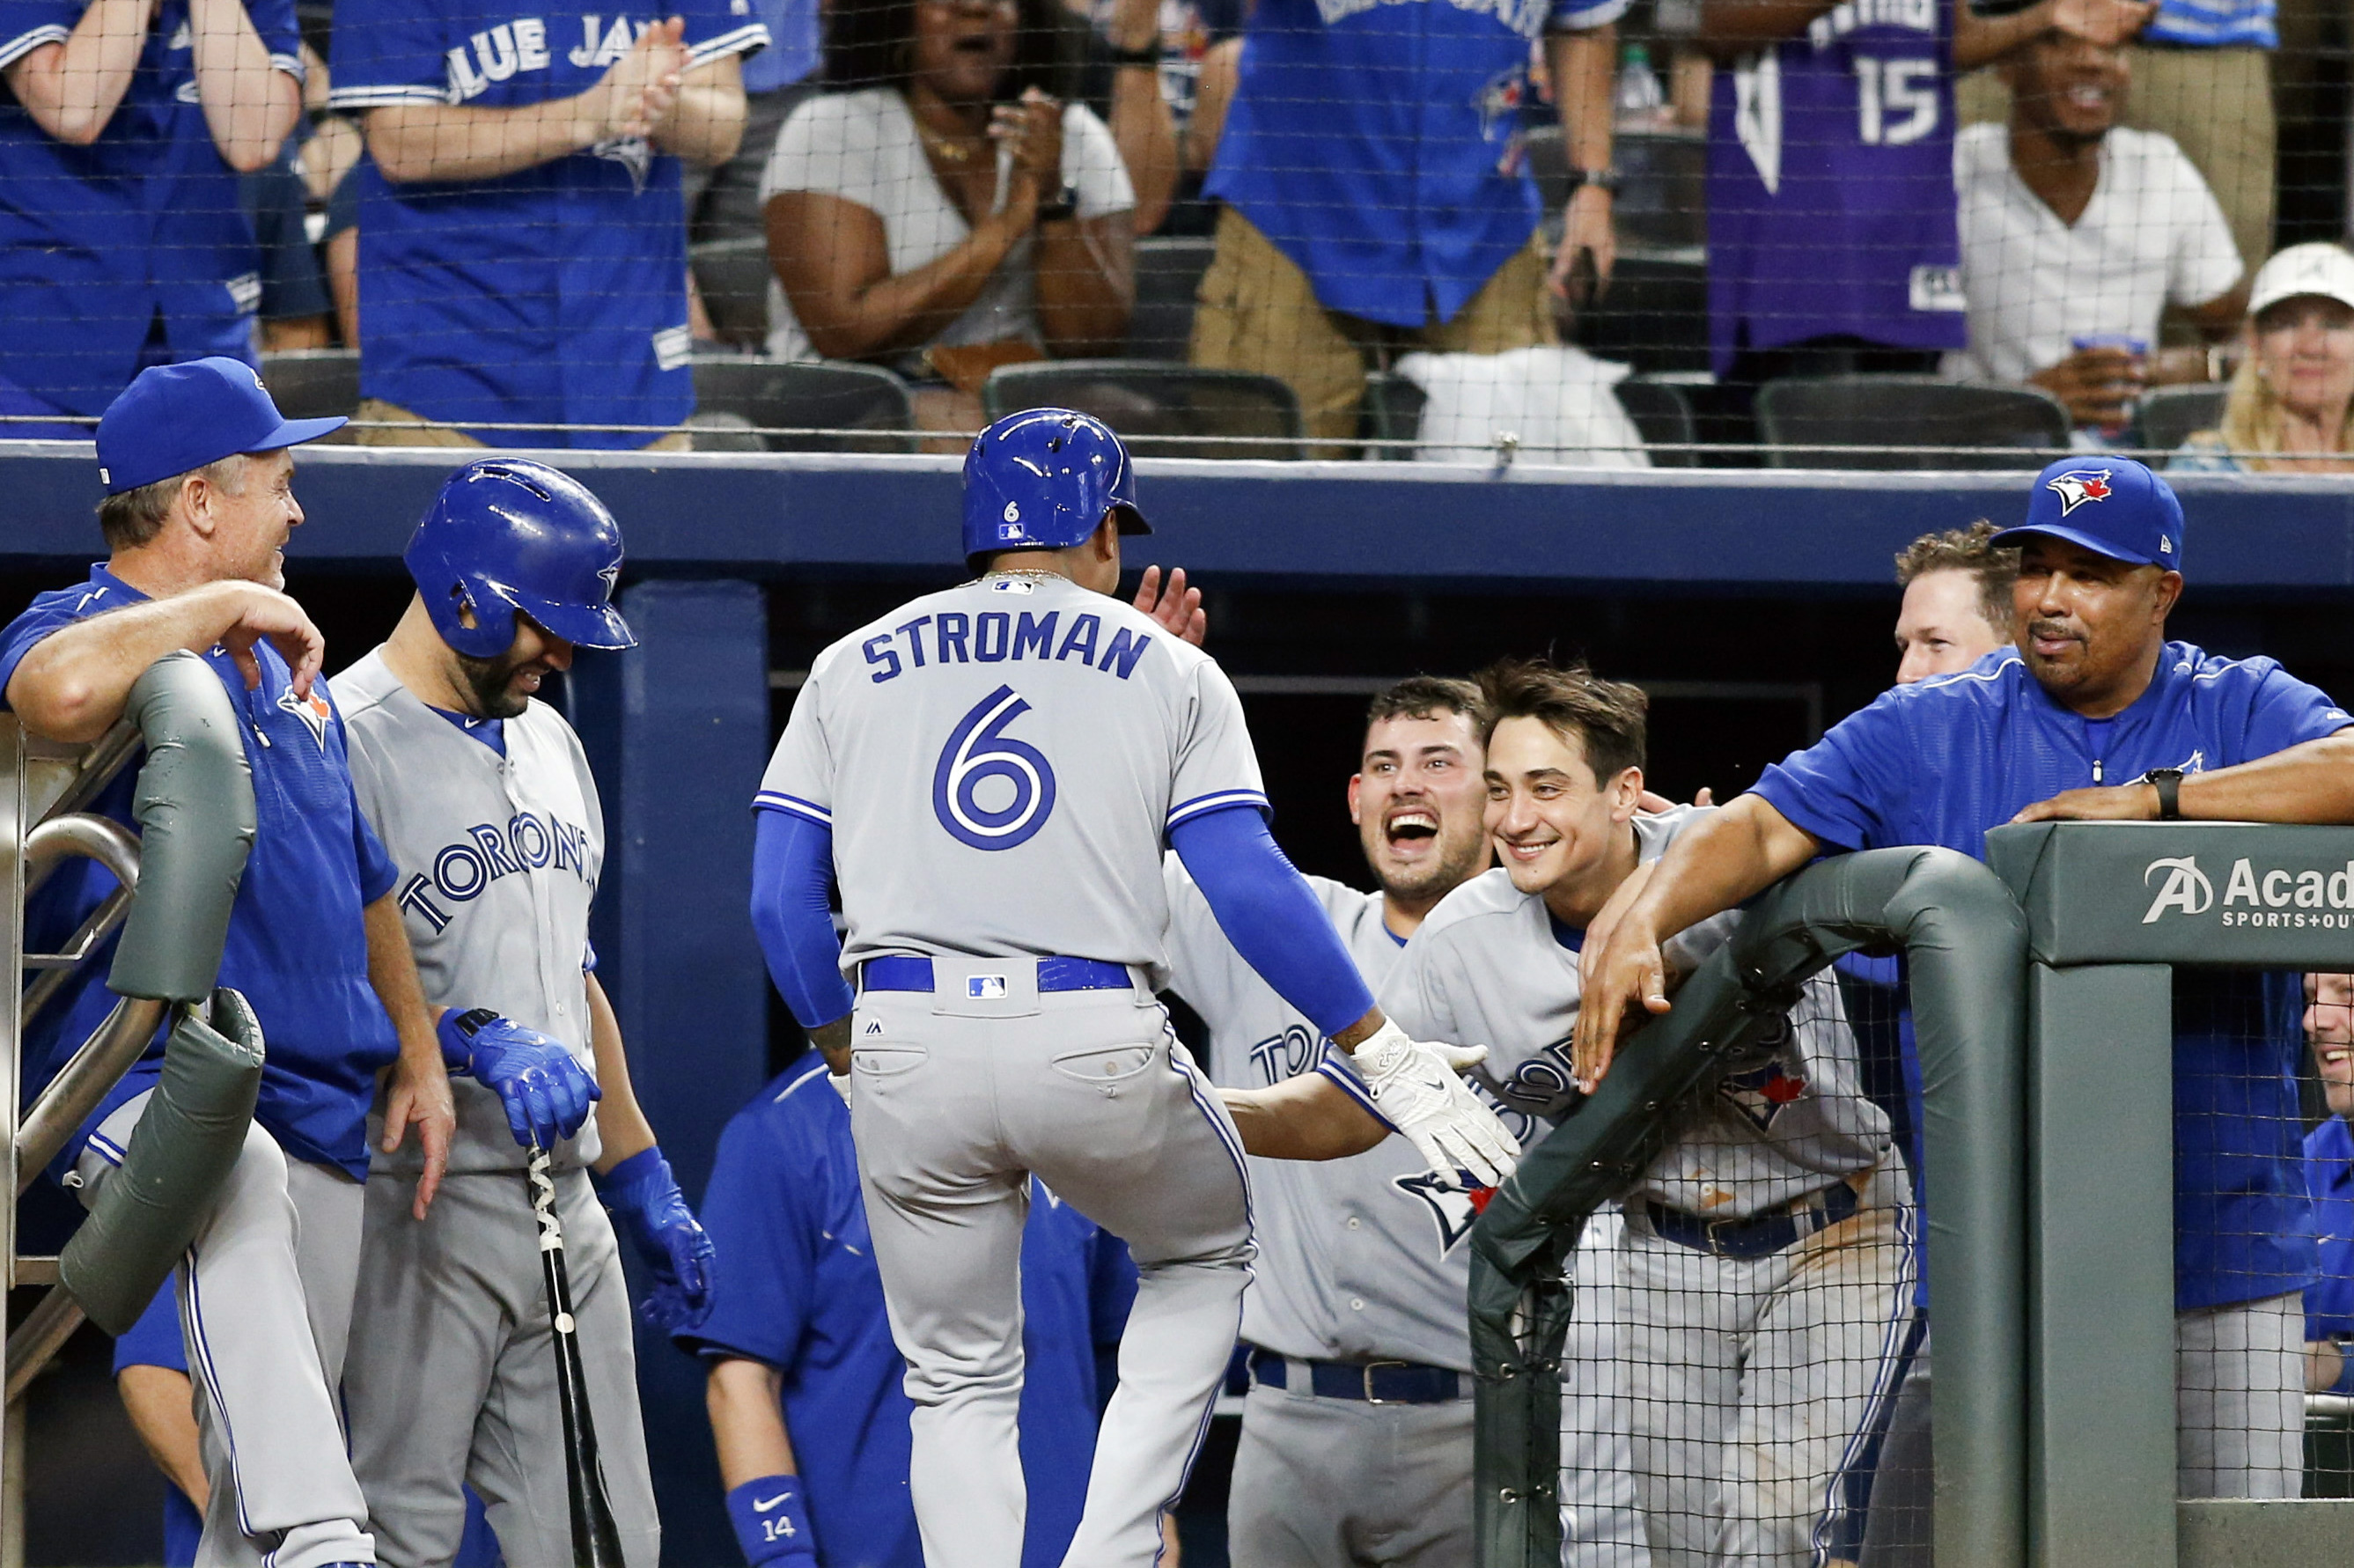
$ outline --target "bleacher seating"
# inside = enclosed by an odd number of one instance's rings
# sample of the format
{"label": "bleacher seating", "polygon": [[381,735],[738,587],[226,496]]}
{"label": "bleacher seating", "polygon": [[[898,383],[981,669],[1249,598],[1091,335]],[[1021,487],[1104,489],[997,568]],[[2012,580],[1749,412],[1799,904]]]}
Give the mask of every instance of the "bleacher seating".
{"label": "bleacher seating", "polygon": [[2038,388],[1965,385],[1916,376],[1858,375],[1781,379],[1761,387],[1755,408],[1769,466],[1894,470],[2039,469],[2070,444],[2072,424],[2064,406]]}
{"label": "bleacher seating", "polygon": [[1212,258],[1214,243],[1207,238],[1150,238],[1140,240],[1135,247],[1135,301],[1125,347],[1129,358],[1166,360],[1182,363],[1187,359],[1196,291]]}
{"label": "bleacher seating", "polygon": [[[1612,388],[1619,403],[1642,434],[1653,467],[1698,467],[1701,456],[1693,451],[1659,449],[1691,445],[1696,440],[1692,407],[1681,386],[1629,376]],[[1408,378],[1390,372],[1368,376],[1363,436],[1379,444],[1369,450],[1372,457],[1394,461],[1412,461],[1426,394]]]}
{"label": "bleacher seating", "polygon": [[[2131,446],[2158,452],[2171,452],[2193,433],[2215,429],[2221,419],[2230,387],[2223,384],[2157,387],[2143,395],[2137,408]],[[2152,459],[2154,466],[2163,466],[2163,459]]]}
{"label": "bleacher seating", "polygon": [[360,401],[359,353],[349,349],[320,349],[282,352],[262,355],[260,376],[281,411],[292,419],[354,415]]}
{"label": "bleacher seating", "polygon": [[1147,359],[1056,360],[1004,366],[992,373],[981,390],[985,416],[991,420],[1022,408],[1044,406],[1076,408],[1110,423],[1139,456],[1291,460],[1305,457],[1304,425],[1296,397],[1287,383],[1246,372],[1206,370]]}
{"label": "bleacher seating", "polygon": [[[699,413],[737,415],[755,428],[818,429],[865,433],[768,435],[758,438],[766,450],[907,452],[916,450],[907,386],[896,375],[880,367],[834,362],[806,364],[725,355],[696,358],[693,367]],[[740,450],[733,445],[712,447],[700,433],[695,438],[699,450]],[[714,429],[710,440],[722,440],[743,434],[745,426],[725,434]]]}

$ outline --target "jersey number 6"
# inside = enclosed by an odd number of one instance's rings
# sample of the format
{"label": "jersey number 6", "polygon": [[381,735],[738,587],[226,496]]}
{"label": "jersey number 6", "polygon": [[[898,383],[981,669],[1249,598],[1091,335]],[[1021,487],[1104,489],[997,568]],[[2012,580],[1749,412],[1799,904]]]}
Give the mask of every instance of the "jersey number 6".
{"label": "jersey number 6", "polygon": [[1055,779],[1047,759],[1034,747],[1002,733],[1031,706],[1007,685],[1000,685],[965,715],[949,738],[936,767],[932,799],[937,818],[949,834],[969,846],[984,851],[1008,850],[1027,842],[1044,825],[1055,803]]}

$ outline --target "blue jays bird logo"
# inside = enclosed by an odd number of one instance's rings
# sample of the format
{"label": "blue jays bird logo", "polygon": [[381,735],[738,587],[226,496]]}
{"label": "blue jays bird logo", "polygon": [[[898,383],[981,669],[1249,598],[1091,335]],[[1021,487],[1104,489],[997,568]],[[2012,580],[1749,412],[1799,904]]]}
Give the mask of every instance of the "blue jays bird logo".
{"label": "blue jays bird logo", "polygon": [[333,715],[332,709],[324,699],[314,694],[307,697],[299,697],[290,685],[278,698],[275,705],[297,717],[312,734],[314,741],[323,752],[327,726]]}
{"label": "blue jays bird logo", "polygon": [[2109,482],[2113,470],[2069,470],[2046,482],[2046,487],[2060,497],[2062,517],[2067,516],[2082,504],[2107,500],[2114,493]]}
{"label": "blue jays bird logo", "polygon": [[1452,1251],[1469,1233],[1495,1192],[1494,1187],[1468,1185],[1460,1173],[1421,1171],[1393,1179],[1393,1185],[1402,1192],[1422,1201],[1436,1225],[1442,1256]]}

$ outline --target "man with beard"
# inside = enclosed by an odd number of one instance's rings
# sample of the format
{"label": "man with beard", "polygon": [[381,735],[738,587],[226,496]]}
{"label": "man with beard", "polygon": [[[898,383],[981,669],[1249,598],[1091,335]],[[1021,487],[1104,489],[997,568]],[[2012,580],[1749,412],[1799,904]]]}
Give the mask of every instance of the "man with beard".
{"label": "man with beard", "polygon": [[660,1539],[637,1400],[628,1298],[613,1231],[591,1182],[632,1234],[653,1283],[643,1311],[662,1330],[690,1328],[707,1311],[710,1243],[686,1205],[632,1093],[619,1024],[595,975],[586,925],[604,853],[599,796],[577,735],[551,705],[533,700],[544,680],[570,667],[576,648],[628,649],[635,641],[609,599],[623,556],[618,524],[594,495],[570,476],[527,460],[472,462],[448,481],[404,557],[419,590],[390,638],[344,675],[358,802],[398,865],[398,897],[452,1078],[459,1119],[440,1201],[424,1221],[407,1213],[400,1160],[380,1155],[369,1178],[353,1350],[345,1380],[353,1458],[387,1568],[451,1563],[465,1530],[467,1482],[479,1492],[508,1563],[571,1562],[573,1550],[556,1388],[557,1355],[524,1170],[533,1144],[550,1153],[594,1425],[629,1568],[653,1568]]}
{"label": "man with beard", "polygon": [[[1681,835],[1638,893],[1596,925],[1585,952],[1585,1000],[1575,1030],[1575,1075],[1588,1089],[1605,1075],[1623,1033],[1647,1014],[1669,1011],[1660,945],[1829,852],[1933,843],[1983,857],[1985,832],[2008,821],[2084,816],[2346,821],[2344,710],[2267,658],[2231,661],[2165,637],[2166,620],[2183,591],[2181,507],[2162,479],[2126,459],[2055,461],[2038,477],[2025,521],[1988,541],[2022,549],[2013,603],[2020,654],[1892,690],[1765,774],[1753,791]],[[2304,1356],[2299,1294],[2318,1274],[2314,1225],[2300,1169],[2294,977],[2189,970],[2178,978],[2174,1004],[2178,1484],[2181,1497],[2296,1498],[2300,1487]],[[1864,1553],[1866,1563],[1925,1562],[1929,1497],[1925,1414],[1926,1343],[1906,1383],[1880,1469]]]}
{"label": "man with beard", "polygon": [[[1356,1563],[1455,1564],[1469,1558],[1472,1387],[1465,1303],[1475,1191],[1459,1176],[1432,1175],[1402,1139],[1374,1144],[1345,1130],[1367,1119],[1339,1090],[1363,1097],[1335,1047],[1243,963],[1182,863],[1167,858],[1172,985],[1210,1027],[1205,1062],[1250,1150],[1253,1206],[1261,1248],[1242,1325],[1250,1380],[1228,1513],[1234,1560],[1261,1568],[1345,1568]],[[1360,969],[1377,991],[1432,906],[1490,864],[1477,688],[1463,681],[1416,676],[1373,696],[1347,802],[1378,890],[1367,894],[1321,876],[1308,879]],[[1624,1487],[1625,1462],[1574,1438],[1575,1501],[1590,1505],[1574,1535],[1609,1533],[1605,1493]],[[1609,1363],[1608,1346],[1581,1346],[1565,1402],[1578,1427],[1598,1426],[1580,1372]],[[1339,1160],[1322,1157],[1342,1147],[1365,1150]],[[1607,1290],[1607,1273],[1580,1286]]]}

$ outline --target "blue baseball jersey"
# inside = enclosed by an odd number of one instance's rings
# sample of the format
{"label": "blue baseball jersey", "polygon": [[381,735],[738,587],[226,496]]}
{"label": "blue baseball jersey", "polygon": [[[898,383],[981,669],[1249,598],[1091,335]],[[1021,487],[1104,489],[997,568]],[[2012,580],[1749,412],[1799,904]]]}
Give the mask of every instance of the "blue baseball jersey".
{"label": "blue baseball jersey", "polygon": [[1844,0],[1788,39],[1744,56],[1713,76],[1706,187],[1712,355],[1721,375],[1743,349],[1769,349],[1826,335],[1850,335],[1897,348],[1958,349],[1967,342],[1954,179],[1950,0]]}
{"label": "blue baseball jersey", "polygon": [[2143,40],[2192,47],[2243,46],[2272,49],[2278,48],[2275,0],[2159,0],[2155,14],[2139,36]]}
{"label": "blue baseball jersey", "polygon": [[[2318,1239],[2317,1278],[2305,1292],[2306,1336],[2309,1340],[2354,1332],[2354,1130],[2344,1118],[2330,1116],[2304,1139],[2306,1189],[2314,1207],[2315,1227]],[[2354,1378],[2354,1365],[2349,1366],[2349,1376]]]}
{"label": "blue baseball jersey", "polygon": [[[742,70],[747,92],[773,91],[811,77],[821,66],[819,0],[754,0],[754,11],[769,37],[769,45],[747,60]],[[769,148],[744,148],[765,163]]]}
{"label": "blue baseball jersey", "polygon": [[[905,1364],[892,1340],[865,1217],[847,1107],[827,1083],[824,1060],[812,1050],[734,1117],[724,1131],[700,1213],[716,1248],[713,1313],[698,1330],[676,1337],[683,1347],[707,1356],[744,1356],[781,1371],[783,1414],[801,1468],[811,1530],[823,1568],[922,1568],[923,1558],[907,1484],[911,1450]],[[1021,1457],[1030,1493],[1023,1568],[1057,1568],[1081,1516],[1098,1417],[1095,1350],[1119,1340],[1137,1278],[1124,1245],[1034,1181],[1021,1266],[1025,1369],[1019,1416]]]}
{"label": "blue baseball jersey", "polygon": [[1452,319],[1505,262],[1528,244],[1542,215],[1520,140],[1532,44],[1548,28],[1600,27],[1623,13],[1628,0],[1258,0],[1247,25],[1237,85],[1204,192],[1233,206],[1307,273],[1323,307],[1369,320],[1411,328]]}
{"label": "blue baseball jersey", "polygon": [[[2028,805],[2071,789],[2130,780],[2157,767],[2199,770],[2230,767],[2338,732],[2354,718],[2268,657],[2234,662],[2170,641],[2147,691],[2114,719],[2088,721],[2047,695],[2013,649],[1990,653],[1967,671],[1893,689],[1839,724],[1818,744],[1766,768],[1755,791],[1823,845],[1845,849],[1938,844],[1983,859],[1985,834]],[[2300,1116],[2294,1072],[2302,1044],[2296,977],[2190,970],[2174,986],[2174,1127],[2177,1302],[2185,1311],[2301,1290],[2315,1276],[2315,1241],[2299,1160]]]}
{"label": "blue baseball jersey", "polygon": [[[240,200],[239,179],[213,143],[198,99],[187,0],[163,0],[122,100],[94,143],[78,148],[51,138],[12,95],[0,93],[0,306],[10,325],[0,340],[0,376],[67,414],[99,415],[144,365],[219,355],[253,363],[250,331],[261,288],[254,226]],[[63,43],[87,9],[87,0],[0,0],[0,68],[49,43]],[[278,70],[302,78],[293,0],[246,0],[246,7]]]}
{"label": "blue baseball jersey", "polygon": [[[249,693],[230,656],[217,647],[207,653],[242,720],[259,826],[232,909],[217,981],[245,993],[263,1030],[268,1053],[255,1118],[292,1158],[336,1166],[363,1180],[370,1164],[365,1121],[379,1072],[398,1055],[396,1031],[368,980],[363,908],[392,891],[398,869],[358,810],[350,777],[344,727],[323,676],[306,701],[293,695],[285,662],[265,643],[255,646],[263,683]],[[0,633],[0,702],[22,659],[44,638],[70,624],[146,599],[100,563],[84,585],[42,594]],[[116,999],[103,987],[104,961],[84,966],[75,987],[51,1003],[26,1040],[27,1098],[40,1088],[103,1018]],[[61,941],[116,885],[94,862],[68,860],[35,896],[27,912],[27,941]],[[69,1169],[96,1125],[125,1100],[154,1086],[163,1056],[161,1034],[152,1047],[101,1102],[61,1156],[58,1169]],[[136,829],[131,804],[136,770],[125,770],[92,809]]]}
{"label": "blue baseball jersey", "polygon": [[[694,409],[680,162],[640,138],[610,141],[492,179],[393,184],[370,159],[358,165],[360,270],[367,283],[362,323],[362,391],[439,422],[674,425]],[[769,37],[746,0],[688,0],[640,13],[517,13],[492,0],[343,0],[335,14],[332,105],[350,112],[419,103],[505,111],[580,94],[597,84],[652,24],[682,15],[693,69],[764,45]],[[655,433],[474,429],[493,446],[643,447]]]}

